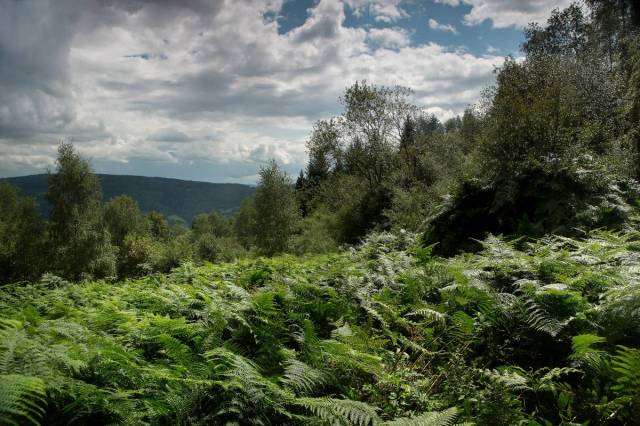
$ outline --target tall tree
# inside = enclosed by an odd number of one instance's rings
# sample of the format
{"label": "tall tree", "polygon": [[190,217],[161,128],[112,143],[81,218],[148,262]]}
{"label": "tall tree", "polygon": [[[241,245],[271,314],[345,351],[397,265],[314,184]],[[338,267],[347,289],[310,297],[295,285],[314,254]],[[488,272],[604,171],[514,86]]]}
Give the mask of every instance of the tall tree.
{"label": "tall tree", "polygon": [[54,257],[58,273],[70,279],[79,279],[86,275],[102,277],[115,275],[115,254],[110,242],[110,237],[103,223],[101,207],[101,192],[99,180],[93,173],[87,160],[83,159],[70,143],[61,143],[59,147],[55,173],[49,174],[46,198],[51,206],[51,242],[56,253]]}
{"label": "tall tree", "polygon": [[263,254],[270,255],[286,251],[289,240],[293,234],[300,215],[297,202],[293,188],[293,183],[287,174],[279,168],[275,160],[271,160],[267,165],[260,169],[260,180],[255,195],[254,203],[255,211],[255,227],[256,245]]}

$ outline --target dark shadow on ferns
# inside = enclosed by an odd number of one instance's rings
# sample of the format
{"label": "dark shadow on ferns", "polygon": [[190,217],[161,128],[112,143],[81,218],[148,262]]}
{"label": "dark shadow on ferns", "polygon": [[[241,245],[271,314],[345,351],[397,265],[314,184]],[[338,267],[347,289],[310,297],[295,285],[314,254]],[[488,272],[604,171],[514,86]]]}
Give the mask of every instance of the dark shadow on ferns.
{"label": "dark shadow on ferns", "polygon": [[488,184],[476,179],[469,180],[462,183],[456,195],[451,198],[431,220],[423,236],[424,246],[435,244],[434,254],[448,257],[463,252],[476,252],[482,249],[480,242],[488,235],[518,236],[522,242],[550,234],[578,237],[582,235],[581,228],[603,228],[615,230],[620,229],[625,223],[630,204],[637,204],[637,190],[632,183],[607,176],[600,179],[593,175],[581,176],[579,172],[564,169],[551,173],[540,168],[533,168],[514,177],[496,179]]}

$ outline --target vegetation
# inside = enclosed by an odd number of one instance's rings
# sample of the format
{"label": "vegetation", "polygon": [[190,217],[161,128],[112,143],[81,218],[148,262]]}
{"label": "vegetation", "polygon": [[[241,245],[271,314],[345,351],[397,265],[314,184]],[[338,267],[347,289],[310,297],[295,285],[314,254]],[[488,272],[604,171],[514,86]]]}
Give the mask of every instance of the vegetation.
{"label": "vegetation", "polygon": [[0,297],[1,332],[0,369],[9,392],[0,392],[0,412],[19,423],[30,417],[51,424],[121,423],[126,424],[200,424],[249,423],[304,424],[324,421],[337,424],[448,424],[467,422],[478,424],[631,424],[640,406],[640,327],[639,234],[596,231],[581,239],[547,237],[517,250],[512,243],[492,237],[484,241],[480,253],[444,259],[432,256],[412,234],[374,234],[354,251],[331,255],[263,258],[197,268],[186,262],[168,275],[157,274],[117,283],[102,281],[74,284],[48,274],[35,284],[6,286]]}
{"label": "vegetation", "polygon": [[[189,224],[197,214],[214,210],[218,210],[226,214],[231,214],[237,210],[244,199],[253,194],[254,190],[252,186],[240,184],[199,182],[167,178],[119,175],[97,174],[102,188],[103,201],[107,202],[113,198],[124,194],[134,199],[139,205],[140,210],[145,213],[158,212],[170,219],[172,223]],[[44,195],[47,191],[48,181],[47,174],[35,175],[0,179],[14,186],[22,196],[34,198],[38,206],[38,211],[46,217],[50,212],[50,207]]]}
{"label": "vegetation", "polygon": [[99,179],[71,144],[60,144],[56,171],[48,175],[49,218],[40,217],[34,200],[20,198],[10,185],[0,184],[0,422],[11,424],[145,424],[520,425],[635,425],[640,408],[640,186],[640,8],[626,0],[591,1],[553,12],[547,24],[526,27],[522,59],[507,59],[478,104],[444,123],[413,105],[408,88],[378,86],[360,80],[344,91],[342,115],[316,123],[307,143],[310,160],[295,183],[272,160],[260,170],[258,186],[232,216],[215,210],[195,215],[189,227],[139,207],[136,197],[114,196],[103,203]]}

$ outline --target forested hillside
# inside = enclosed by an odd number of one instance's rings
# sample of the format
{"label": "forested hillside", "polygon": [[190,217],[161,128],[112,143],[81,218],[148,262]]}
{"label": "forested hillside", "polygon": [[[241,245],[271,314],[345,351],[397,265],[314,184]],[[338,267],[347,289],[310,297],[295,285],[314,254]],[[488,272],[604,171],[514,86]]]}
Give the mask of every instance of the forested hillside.
{"label": "forested hillside", "polygon": [[[138,203],[140,210],[144,213],[155,211],[169,218],[171,222],[190,223],[197,214],[218,210],[224,214],[231,214],[239,208],[243,200],[251,195],[254,191],[253,187],[240,184],[227,184],[191,181],[175,179],[155,177],[97,174],[101,184],[103,201],[107,202],[115,197],[123,195],[131,197]],[[34,198],[41,213],[46,216],[51,210],[45,197],[47,190],[47,174],[10,178],[6,178],[7,182],[14,186],[22,196]]]}
{"label": "forested hillside", "polygon": [[411,89],[357,81],[344,90],[341,115],[317,122],[307,140],[309,163],[294,182],[273,159],[260,168],[257,188],[231,217],[215,210],[195,216],[189,225],[170,224],[160,212],[143,213],[134,197],[118,196],[105,203],[100,179],[72,144],[60,143],[55,171],[48,176],[45,197],[52,210],[42,217],[32,199],[21,197],[10,184],[0,183],[0,418],[2,424],[95,424],[362,425],[640,425],[640,8],[630,0],[589,1],[553,12],[547,22],[526,27],[521,58],[508,58],[496,71],[496,83],[460,116],[442,122],[414,104]]}

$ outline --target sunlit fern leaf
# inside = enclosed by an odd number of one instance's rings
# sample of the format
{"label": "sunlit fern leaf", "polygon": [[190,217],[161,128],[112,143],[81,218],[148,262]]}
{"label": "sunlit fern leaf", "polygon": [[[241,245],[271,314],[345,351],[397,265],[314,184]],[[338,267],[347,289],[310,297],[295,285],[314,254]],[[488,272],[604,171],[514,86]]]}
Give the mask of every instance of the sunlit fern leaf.
{"label": "sunlit fern leaf", "polygon": [[46,403],[45,396],[45,386],[43,381],[39,378],[14,374],[0,375],[0,424],[20,425],[25,424],[30,424],[39,425],[38,419],[43,415],[45,411],[44,407]]}
{"label": "sunlit fern leaf", "polygon": [[548,392],[555,393],[561,390],[567,386],[565,382],[560,379],[570,375],[583,373],[578,369],[570,367],[560,367],[551,369],[545,368],[539,369],[533,374],[529,375],[529,387],[534,393],[543,392]]}
{"label": "sunlit fern leaf", "polygon": [[328,422],[333,425],[375,426],[383,423],[377,414],[376,408],[363,402],[345,399],[339,399],[320,397],[322,398],[298,398],[295,402],[295,404],[305,408],[319,418]]}
{"label": "sunlit fern leaf", "polygon": [[428,321],[435,323],[443,327],[446,323],[446,314],[443,313],[430,308],[422,308],[411,312],[406,315],[409,316],[418,316],[423,318]]}
{"label": "sunlit fern leaf", "polygon": [[341,366],[351,370],[356,369],[372,374],[379,374],[381,370],[381,357],[355,349],[349,344],[331,339],[323,340],[319,343],[319,349],[322,353],[323,360],[333,366]]}
{"label": "sunlit fern leaf", "polygon": [[400,334],[398,337],[398,341],[404,345],[408,348],[412,349],[412,350],[425,355],[434,355],[438,353],[433,351],[432,351],[419,344],[404,336]]}
{"label": "sunlit fern leaf", "polygon": [[525,296],[521,298],[524,308],[525,322],[533,329],[539,332],[546,333],[555,338],[563,328],[565,324],[552,317],[535,303],[531,298]]}
{"label": "sunlit fern leaf", "polygon": [[630,404],[636,409],[640,409],[640,349],[635,349],[622,346],[618,346],[617,351],[612,360],[612,370],[617,374],[616,383],[612,388],[617,394],[628,399]]}
{"label": "sunlit fern leaf", "polygon": [[385,426],[448,426],[452,425],[458,415],[458,411],[456,407],[453,407],[446,410],[438,412],[431,412],[411,417],[398,418],[384,423]]}
{"label": "sunlit fern leaf", "polygon": [[40,284],[45,287],[51,289],[65,286],[65,285],[69,284],[67,281],[60,277],[50,273],[46,273],[42,275],[40,280]]}
{"label": "sunlit fern leaf", "polygon": [[514,368],[508,368],[510,369],[492,370],[485,370],[485,374],[492,380],[510,389],[517,390],[523,390],[527,389],[529,380],[524,371]]}
{"label": "sunlit fern leaf", "polygon": [[296,359],[290,359],[286,361],[284,373],[281,379],[281,383],[287,387],[298,393],[303,394],[309,393],[321,386],[327,381],[327,375],[323,371],[313,368],[306,364]]}
{"label": "sunlit fern leaf", "polygon": [[26,339],[26,335],[22,329],[22,324],[17,321],[4,319],[0,319],[0,372],[8,373],[13,371],[14,357],[15,349],[18,343],[18,338],[17,334],[19,334]]}
{"label": "sunlit fern leaf", "polygon": [[568,359],[583,365],[590,370],[598,372],[603,370],[606,359],[606,352],[602,350],[593,347],[593,345],[606,342],[606,338],[590,334],[583,334],[572,337],[572,353]]}

